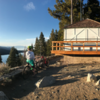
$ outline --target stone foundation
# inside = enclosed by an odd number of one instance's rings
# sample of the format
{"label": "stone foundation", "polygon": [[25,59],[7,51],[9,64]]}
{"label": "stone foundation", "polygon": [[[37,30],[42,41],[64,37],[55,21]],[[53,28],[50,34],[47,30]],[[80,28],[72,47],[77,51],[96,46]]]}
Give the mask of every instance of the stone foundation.
{"label": "stone foundation", "polygon": [[69,55],[71,56],[67,55],[64,55],[64,60],[66,63],[67,64],[73,64],[86,63],[100,63],[100,57],[98,56],[73,56]]}

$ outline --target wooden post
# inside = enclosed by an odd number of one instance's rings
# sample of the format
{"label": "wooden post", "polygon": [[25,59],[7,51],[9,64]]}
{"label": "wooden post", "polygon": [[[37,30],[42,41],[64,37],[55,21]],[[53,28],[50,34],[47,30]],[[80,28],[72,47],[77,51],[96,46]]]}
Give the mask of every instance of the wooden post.
{"label": "wooden post", "polygon": [[71,47],[71,51],[73,51],[73,47],[72,46],[73,46],[73,42],[71,42]]}
{"label": "wooden post", "polygon": [[84,41],[83,43],[83,54],[84,52]]}
{"label": "wooden post", "polygon": [[64,43],[66,42],[63,42],[63,47],[64,45],[63,50],[64,51],[66,50],[64,49],[65,47]]}
{"label": "wooden post", "polygon": [[52,42],[52,52],[53,50],[53,40]]}
{"label": "wooden post", "polygon": [[[64,51],[64,47],[62,47],[63,52]],[[64,44],[64,42],[62,46],[66,46]]]}
{"label": "wooden post", "polygon": [[98,42],[96,42],[96,53],[98,49]]}
{"label": "wooden post", "polygon": [[57,49],[57,42],[56,44],[56,51]]}
{"label": "wooden post", "polygon": [[[59,45],[62,46],[62,43]],[[62,50],[62,47],[59,49]]]}
{"label": "wooden post", "polygon": [[60,48],[61,44],[60,42],[59,45],[59,50],[61,50],[61,46]]}

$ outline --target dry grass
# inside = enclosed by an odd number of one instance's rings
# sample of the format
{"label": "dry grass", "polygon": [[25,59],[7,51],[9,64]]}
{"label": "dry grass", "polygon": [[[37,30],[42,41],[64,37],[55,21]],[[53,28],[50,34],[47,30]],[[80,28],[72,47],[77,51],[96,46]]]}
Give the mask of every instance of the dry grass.
{"label": "dry grass", "polygon": [[5,74],[9,73],[11,67],[9,66],[8,65],[8,64],[1,63],[0,66],[0,76],[4,75]]}

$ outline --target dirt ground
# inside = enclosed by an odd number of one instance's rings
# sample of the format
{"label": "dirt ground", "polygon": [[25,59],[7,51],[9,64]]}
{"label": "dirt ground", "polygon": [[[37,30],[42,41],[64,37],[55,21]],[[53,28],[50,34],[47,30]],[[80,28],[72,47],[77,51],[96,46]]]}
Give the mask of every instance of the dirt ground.
{"label": "dirt ground", "polygon": [[[60,66],[58,64],[58,66],[54,63],[52,63],[49,68],[45,68],[38,73],[36,78],[32,78],[31,76],[26,80],[25,81],[22,77],[18,77],[11,85],[7,86],[0,86],[0,91],[2,91],[6,94],[9,99],[10,100],[100,100],[100,86],[95,86],[95,83],[91,82],[92,83],[88,83],[86,82],[87,78],[87,74],[90,73],[94,74],[95,76],[98,75],[100,76],[100,65],[98,64],[90,64],[68,65],[68,67],[65,63]],[[49,76],[52,75],[56,80],[56,82],[51,86],[49,86],[41,88],[37,88],[35,85],[35,84],[37,81],[45,76]]]}

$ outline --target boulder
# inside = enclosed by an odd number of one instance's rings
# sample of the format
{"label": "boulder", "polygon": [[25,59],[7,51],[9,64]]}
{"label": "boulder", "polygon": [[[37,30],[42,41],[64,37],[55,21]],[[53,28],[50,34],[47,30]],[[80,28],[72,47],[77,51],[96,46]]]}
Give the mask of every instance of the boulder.
{"label": "boulder", "polygon": [[96,86],[100,85],[100,78],[96,83],[95,85],[98,85]]}
{"label": "boulder", "polygon": [[7,96],[5,95],[3,91],[0,91],[0,100],[9,100]]}
{"label": "boulder", "polygon": [[61,65],[61,63],[62,62],[58,61],[57,60],[56,65]]}
{"label": "boulder", "polygon": [[91,81],[96,82],[97,80],[97,78],[92,74],[88,73],[87,80],[87,82],[93,82]]}
{"label": "boulder", "polygon": [[39,80],[35,83],[36,87],[41,88],[39,87],[44,87],[49,85],[53,85],[51,84],[55,83],[55,78],[51,76],[47,76],[43,77],[43,78]]}

